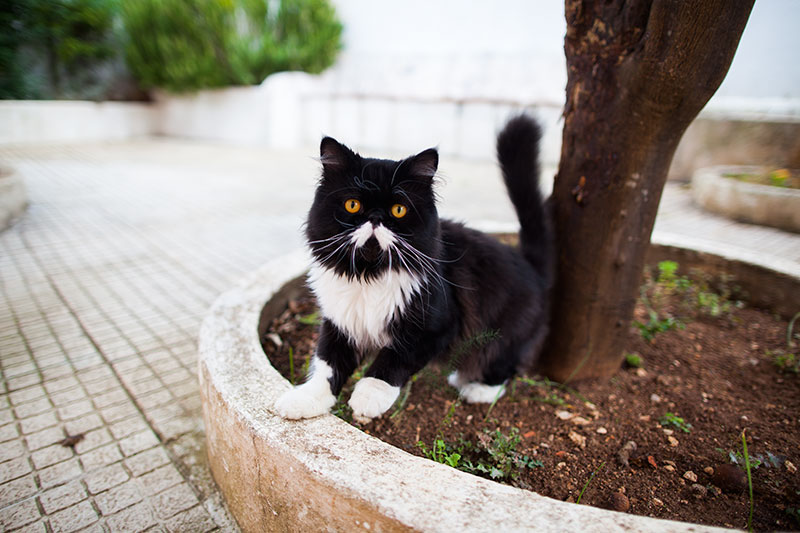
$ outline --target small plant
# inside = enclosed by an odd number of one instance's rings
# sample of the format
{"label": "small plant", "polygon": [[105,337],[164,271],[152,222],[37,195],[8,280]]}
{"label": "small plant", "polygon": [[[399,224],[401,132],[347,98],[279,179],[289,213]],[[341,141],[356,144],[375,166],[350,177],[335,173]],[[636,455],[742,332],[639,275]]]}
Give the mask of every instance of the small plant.
{"label": "small plant", "polygon": [[686,422],[683,418],[678,416],[671,412],[667,412],[659,418],[659,423],[663,426],[672,426],[677,428],[686,433],[690,433],[692,428],[691,424]]}
{"label": "small plant", "polygon": [[428,449],[424,442],[420,441],[417,442],[417,446],[421,449],[425,457],[439,463],[448,465],[454,468],[458,468],[462,455],[449,444],[445,442],[441,437],[434,440],[432,449]]}
{"label": "small plant", "polygon": [[793,316],[787,327],[786,342],[786,349],[767,350],[766,354],[773,359],[773,363],[782,371],[789,372],[796,374],[800,374],[800,356],[797,355],[796,350],[800,336],[794,332],[794,324],[800,316],[800,311]]}
{"label": "small plant", "polygon": [[641,368],[643,365],[643,360],[640,354],[636,353],[625,353],[625,362],[629,367],[636,368]]}
{"label": "small plant", "polygon": [[751,471],[751,467],[748,454],[745,430],[743,430],[741,436],[742,441],[743,453],[745,460],[745,464],[748,483],[750,505],[747,526],[748,531],[752,531],[752,520],[754,508],[753,491]]}
{"label": "small plant", "polygon": [[318,310],[306,315],[302,316],[298,316],[297,320],[301,323],[305,325],[311,325],[315,326],[320,325],[322,321]]}
{"label": "small plant", "polygon": [[649,312],[650,319],[646,324],[638,321],[634,321],[634,325],[638,328],[642,337],[647,341],[652,341],[658,333],[662,333],[674,329],[684,329],[685,325],[673,317],[669,316],[665,318],[660,318],[657,312],[651,309]]}
{"label": "small plant", "polygon": [[595,476],[605,465],[605,460],[596,470],[592,472],[592,473],[580,492],[577,499],[575,503],[579,504],[584,493],[587,488],[592,480]]}

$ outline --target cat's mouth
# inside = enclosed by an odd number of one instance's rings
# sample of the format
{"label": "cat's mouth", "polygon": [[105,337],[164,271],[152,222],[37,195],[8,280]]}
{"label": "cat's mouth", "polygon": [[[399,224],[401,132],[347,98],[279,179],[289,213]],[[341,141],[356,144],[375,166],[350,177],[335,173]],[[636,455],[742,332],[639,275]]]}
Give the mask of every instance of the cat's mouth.
{"label": "cat's mouth", "polygon": [[366,261],[372,263],[378,262],[382,257],[385,252],[375,236],[371,236],[361,247],[357,249],[360,256]]}

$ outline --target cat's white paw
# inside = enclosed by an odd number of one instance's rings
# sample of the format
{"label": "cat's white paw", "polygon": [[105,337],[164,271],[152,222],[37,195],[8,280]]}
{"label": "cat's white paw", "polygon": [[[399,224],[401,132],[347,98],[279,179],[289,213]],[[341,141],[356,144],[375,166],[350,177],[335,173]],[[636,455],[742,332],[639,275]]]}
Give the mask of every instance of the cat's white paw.
{"label": "cat's white paw", "polygon": [[458,387],[460,395],[467,403],[492,403],[504,395],[505,391],[505,384],[493,386],[475,382],[471,382]]}
{"label": "cat's white paw", "polygon": [[336,399],[331,392],[318,389],[320,388],[309,387],[304,384],[297,386],[283,394],[278,400],[275,405],[277,413],[282,417],[288,419],[299,419],[316,417],[328,412],[335,403]]}
{"label": "cat's white paw", "polygon": [[352,394],[348,403],[353,410],[353,414],[356,419],[370,419],[381,415],[391,407],[399,395],[400,387],[391,386],[386,382],[377,378],[365,377],[358,381],[355,386]]}

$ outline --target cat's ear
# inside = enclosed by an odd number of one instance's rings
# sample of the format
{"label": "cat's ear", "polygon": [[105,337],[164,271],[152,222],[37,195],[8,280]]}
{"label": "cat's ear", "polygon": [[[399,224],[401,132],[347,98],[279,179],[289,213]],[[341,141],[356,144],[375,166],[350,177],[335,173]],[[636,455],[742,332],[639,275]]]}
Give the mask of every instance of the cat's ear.
{"label": "cat's ear", "polygon": [[331,137],[324,137],[321,142],[320,147],[320,160],[325,170],[340,170],[348,166],[356,156],[351,150]]}
{"label": "cat's ear", "polygon": [[434,148],[430,148],[418,154],[412,158],[409,171],[411,175],[432,180],[437,171],[439,158],[438,151]]}

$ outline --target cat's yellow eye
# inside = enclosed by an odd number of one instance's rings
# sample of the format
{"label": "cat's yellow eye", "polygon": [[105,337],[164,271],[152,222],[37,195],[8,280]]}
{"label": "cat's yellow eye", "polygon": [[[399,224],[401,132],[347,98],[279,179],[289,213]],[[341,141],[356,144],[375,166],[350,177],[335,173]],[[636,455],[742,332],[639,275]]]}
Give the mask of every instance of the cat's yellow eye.
{"label": "cat's yellow eye", "polygon": [[405,205],[399,204],[394,204],[391,209],[391,213],[393,217],[398,218],[398,219],[404,217],[407,213],[407,209]]}
{"label": "cat's yellow eye", "polygon": [[345,208],[347,212],[352,213],[357,213],[361,208],[361,204],[358,200],[354,199],[349,199],[345,201]]}

